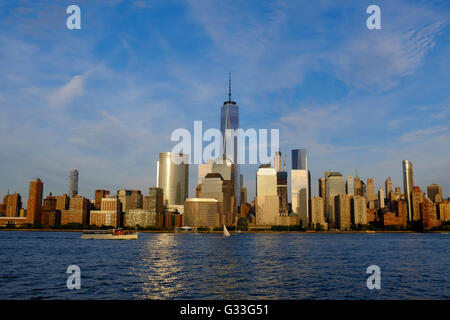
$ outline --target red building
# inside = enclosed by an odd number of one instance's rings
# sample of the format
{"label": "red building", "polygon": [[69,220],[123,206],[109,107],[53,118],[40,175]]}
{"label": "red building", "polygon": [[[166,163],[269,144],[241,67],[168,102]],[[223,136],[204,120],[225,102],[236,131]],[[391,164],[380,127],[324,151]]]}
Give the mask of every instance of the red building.
{"label": "red building", "polygon": [[29,196],[28,199],[27,211],[26,222],[32,224],[40,224],[41,222],[42,209],[43,189],[43,182],[38,178],[35,180],[30,182]]}
{"label": "red building", "polygon": [[437,219],[437,215],[436,206],[430,199],[426,198],[425,198],[423,202],[420,204],[420,208],[422,216],[422,224],[424,229],[430,229],[434,227],[437,227],[441,225],[441,220]]}

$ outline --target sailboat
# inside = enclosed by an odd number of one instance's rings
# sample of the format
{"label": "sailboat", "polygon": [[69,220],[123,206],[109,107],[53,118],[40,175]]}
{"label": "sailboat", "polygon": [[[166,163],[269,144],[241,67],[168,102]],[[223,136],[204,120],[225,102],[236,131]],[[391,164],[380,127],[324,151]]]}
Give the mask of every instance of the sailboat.
{"label": "sailboat", "polygon": [[225,225],[224,224],[223,233],[225,237],[229,237],[230,235],[230,234],[227,229]]}

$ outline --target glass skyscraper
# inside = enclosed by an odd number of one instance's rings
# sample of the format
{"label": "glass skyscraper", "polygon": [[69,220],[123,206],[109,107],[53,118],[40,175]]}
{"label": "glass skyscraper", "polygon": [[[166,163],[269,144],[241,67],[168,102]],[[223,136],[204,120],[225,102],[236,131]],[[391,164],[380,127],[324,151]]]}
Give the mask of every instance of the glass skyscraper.
{"label": "glass skyscraper", "polygon": [[409,221],[412,221],[412,209],[411,192],[413,189],[414,184],[413,173],[413,165],[410,161],[406,160],[403,160],[403,179],[404,193],[407,204],[408,218]]}
{"label": "glass skyscraper", "polygon": [[307,156],[307,152],[306,149],[296,149],[292,150],[292,169],[295,170],[308,170]]}
{"label": "glass skyscraper", "polygon": [[231,136],[229,132],[227,134],[226,130],[229,129],[233,130],[232,135],[239,127],[239,107],[236,102],[231,100],[231,74],[230,72],[229,85],[229,100],[224,102],[221,108],[221,112],[220,129],[222,134],[223,140],[221,145],[222,147],[222,154],[229,158],[233,161],[235,169],[234,172],[235,191],[236,203],[239,204],[240,202],[240,170],[238,162],[238,139],[236,135]]}

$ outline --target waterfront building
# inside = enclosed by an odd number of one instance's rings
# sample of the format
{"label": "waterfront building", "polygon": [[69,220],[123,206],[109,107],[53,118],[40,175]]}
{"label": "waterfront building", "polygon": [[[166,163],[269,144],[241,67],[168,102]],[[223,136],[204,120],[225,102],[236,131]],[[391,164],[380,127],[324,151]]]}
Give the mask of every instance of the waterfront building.
{"label": "waterfront building", "polygon": [[420,204],[420,208],[422,215],[422,223],[423,227],[425,230],[433,228],[438,227],[441,225],[441,220],[438,219],[437,214],[436,206],[431,200],[426,197]]}
{"label": "waterfront building", "polygon": [[241,206],[247,203],[247,188],[243,187],[241,187],[241,195],[240,199],[241,203]]}
{"label": "waterfront building", "polygon": [[61,223],[61,211],[56,209],[57,207],[57,201],[56,197],[55,197],[50,194],[48,197],[43,200],[42,211],[41,220],[40,224],[43,226],[53,227],[53,226],[62,224]]}
{"label": "waterfront building", "polygon": [[362,225],[366,225],[368,224],[367,215],[367,211],[366,200],[363,196],[355,195],[350,198],[351,212],[351,224],[356,225],[354,226]]}
{"label": "waterfront building", "polygon": [[335,218],[335,222],[336,226],[337,227],[341,230],[346,230],[350,229],[350,204],[349,197],[344,193],[340,193],[334,197]]}
{"label": "waterfront building", "polygon": [[71,197],[76,197],[74,196],[78,195],[78,185],[79,173],[77,169],[72,169],[69,176],[69,191],[68,196]]}
{"label": "waterfront building", "polygon": [[413,219],[412,205],[411,194],[414,184],[413,165],[410,161],[404,159],[402,163],[403,167],[403,178],[404,196],[407,204],[408,216],[408,221],[412,221]]}
{"label": "waterfront building", "polygon": [[282,170],[282,156],[280,151],[278,151],[275,153],[273,166],[277,172],[283,171]]}
{"label": "waterfront building", "polygon": [[256,197],[256,224],[261,225],[274,225],[276,218],[279,214],[279,199],[277,187],[277,173],[275,169],[262,165],[257,171],[257,175],[256,180],[257,184]]}
{"label": "waterfront building", "polygon": [[318,186],[319,188],[318,193],[319,197],[323,198],[325,202],[326,193],[325,188],[325,179],[324,177],[320,177],[318,181]]}
{"label": "waterfront building", "polygon": [[324,201],[323,197],[315,196],[311,199],[311,227],[316,228],[323,228],[323,230],[327,230],[328,226],[328,225],[325,220]]}
{"label": "waterfront building", "polygon": [[361,180],[358,174],[358,170],[356,170],[356,172],[354,180],[354,195],[364,196],[363,195],[361,181]]}
{"label": "waterfront building", "polygon": [[393,185],[391,177],[388,177],[385,181],[385,187],[386,197],[389,198],[390,198],[390,195],[393,190]]}
{"label": "waterfront building", "polygon": [[277,191],[279,199],[279,214],[282,216],[287,216],[289,212],[288,201],[287,180],[287,172],[281,171],[277,171]]}
{"label": "waterfront building", "polygon": [[203,164],[199,164],[198,167],[198,183],[196,184],[200,185],[201,184],[208,173],[212,173],[213,172],[212,170],[214,162],[214,160],[213,159],[209,159]]}
{"label": "waterfront building", "polygon": [[346,186],[346,193],[349,197],[350,196],[354,195],[354,179],[352,175],[348,175],[347,177]]}
{"label": "waterfront building", "polygon": [[43,189],[43,182],[38,178],[35,180],[30,182],[28,202],[27,209],[27,217],[26,222],[32,224],[40,224],[41,222],[42,209]]}
{"label": "waterfront building", "polygon": [[138,209],[142,209],[143,205],[143,196],[140,190],[131,190],[131,194],[130,201],[131,201],[130,208],[132,210]]}
{"label": "waterfront building", "polygon": [[[236,195],[236,203],[240,205],[240,167],[238,161],[238,149],[239,143],[237,135],[231,136],[226,130],[233,130],[233,134],[239,127],[239,107],[236,102],[231,100],[231,72],[229,75],[229,84],[228,101],[224,102],[221,108],[220,130],[221,130],[223,141],[221,145],[223,152],[221,153],[231,160],[234,165],[234,174],[235,190],[234,194]],[[226,181],[228,179],[222,175],[222,176]]]}
{"label": "waterfront building", "polygon": [[77,223],[83,225],[87,225],[89,222],[89,213],[90,203],[89,199],[80,196],[75,196],[69,200],[69,210],[62,210],[61,215],[61,224],[64,225],[71,223]]}
{"label": "waterfront building", "polygon": [[62,212],[64,210],[68,210],[69,208],[69,198],[67,194],[65,194],[63,195],[55,196],[56,200],[56,210],[58,210]]}
{"label": "waterfront building", "polygon": [[22,201],[21,197],[19,193],[16,193],[11,195],[7,195],[5,200],[3,201],[6,205],[6,212],[5,216],[8,217],[19,217],[20,215],[20,210],[22,207]]}
{"label": "waterfront building", "polygon": [[295,149],[293,150],[292,151],[292,170],[309,170],[308,167],[307,149]]}
{"label": "waterfront building", "polygon": [[411,192],[410,199],[411,199],[412,207],[412,213],[413,221],[420,221],[421,219],[420,204],[424,201],[425,195],[423,191],[418,186],[414,186]]}
{"label": "waterfront building", "polygon": [[309,188],[309,175],[308,170],[298,169],[291,171],[291,191],[292,211],[296,213],[299,217],[300,221],[303,226],[308,226],[310,222],[309,215],[309,201],[310,197]]}
{"label": "waterfront building", "polygon": [[345,194],[345,180],[340,172],[331,172],[326,178],[326,197],[327,201],[326,206],[326,214],[327,222],[333,225],[336,223],[335,218],[335,197],[340,194]]}
{"label": "waterfront building", "polygon": [[20,194],[16,193],[14,194],[5,196],[3,200],[3,205],[4,215],[0,216],[0,226],[4,227],[8,225],[21,226],[26,223],[26,218],[25,211],[22,207],[22,202]]}
{"label": "waterfront building", "polygon": [[154,211],[142,209],[129,209],[124,215],[124,221],[123,223],[125,227],[130,227],[134,228],[139,226],[146,228],[158,225],[157,224],[157,218],[158,214]]}
{"label": "waterfront building", "polygon": [[444,201],[437,204],[437,212],[441,221],[446,222],[450,221],[450,202],[447,200]]}
{"label": "waterfront building", "polygon": [[169,152],[164,152],[159,154],[158,177],[158,187],[163,189],[164,193],[164,205],[183,205],[185,200],[188,196],[188,178],[189,174],[188,155],[176,154]]}
{"label": "waterfront building", "polygon": [[230,180],[224,180],[220,173],[211,173],[206,175],[201,186],[201,190],[199,193],[199,198],[217,199],[218,203],[220,223],[227,224],[231,224],[235,222],[236,215],[235,204],[234,192],[234,188]]}
{"label": "waterfront building", "polygon": [[107,197],[110,193],[110,191],[108,190],[97,189],[96,191],[95,189],[95,196],[94,205],[96,210],[99,210],[101,206],[102,199]]}
{"label": "waterfront building", "polygon": [[207,227],[211,228],[221,226],[220,216],[219,211],[219,203],[217,199],[211,198],[187,198],[184,204],[184,225],[191,227]]}
{"label": "waterfront building", "polygon": [[385,206],[385,196],[384,191],[381,187],[378,192],[378,207],[380,208],[384,208]]}
{"label": "waterfront building", "polygon": [[439,185],[433,183],[433,184],[427,186],[427,195],[429,199],[435,203],[437,203],[442,202],[443,198],[442,187]]}

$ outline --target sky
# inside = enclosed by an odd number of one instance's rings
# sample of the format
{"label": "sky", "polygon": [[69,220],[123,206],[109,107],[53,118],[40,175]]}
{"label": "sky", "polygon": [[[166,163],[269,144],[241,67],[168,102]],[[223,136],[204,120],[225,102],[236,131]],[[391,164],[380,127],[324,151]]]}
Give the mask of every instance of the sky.
{"label": "sky", "polygon": [[[361,179],[374,178],[376,188],[383,187],[385,179],[390,176],[394,185],[402,187],[402,159],[413,162],[415,184],[426,190],[427,184],[436,183],[443,187],[444,196],[450,196],[450,3],[446,1],[327,1],[215,1],[211,0],[99,1],[0,1],[0,196],[18,191],[26,201],[30,181],[39,177],[44,183],[44,195],[68,193],[70,169],[79,170],[79,194],[93,199],[95,189],[139,189],[148,195],[148,188],[156,185],[156,163],[160,152],[170,151],[177,143],[170,140],[171,133],[178,128],[193,130],[193,121],[202,120],[204,128],[220,128],[220,107],[228,97],[228,72],[232,72],[232,98],[240,105],[240,124],[243,129],[280,129],[280,147],[290,169],[291,149],[307,148],[313,195],[317,193],[317,180],[326,171],[337,171],[345,175],[354,175],[357,168]],[[81,30],[70,30],[66,28],[67,8],[72,3],[81,8]],[[367,6],[377,4],[381,10],[381,30],[369,30],[366,26]],[[250,201],[255,192],[257,165],[241,166]],[[198,168],[190,166],[189,196],[194,198]]]}

